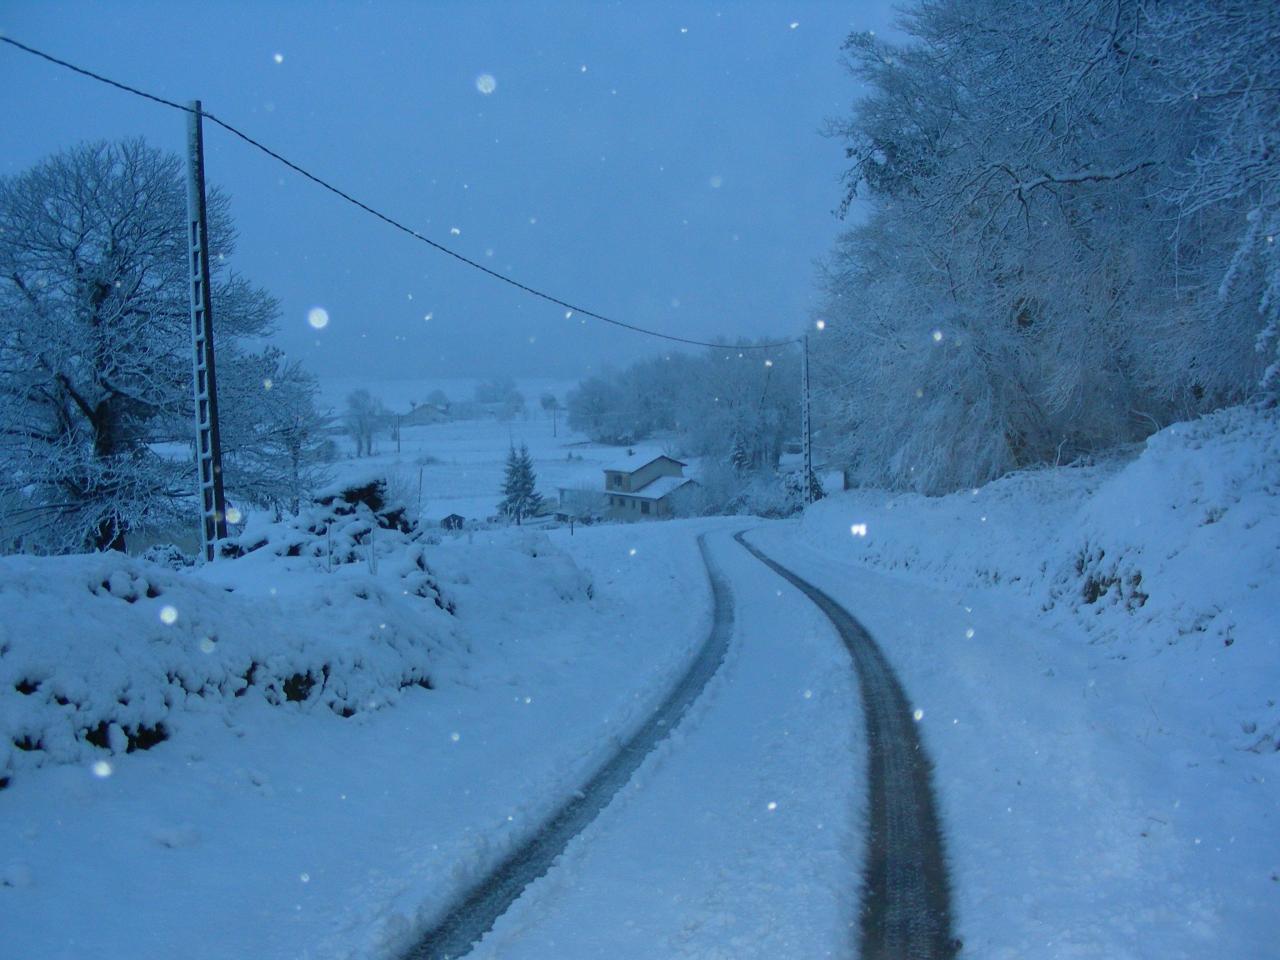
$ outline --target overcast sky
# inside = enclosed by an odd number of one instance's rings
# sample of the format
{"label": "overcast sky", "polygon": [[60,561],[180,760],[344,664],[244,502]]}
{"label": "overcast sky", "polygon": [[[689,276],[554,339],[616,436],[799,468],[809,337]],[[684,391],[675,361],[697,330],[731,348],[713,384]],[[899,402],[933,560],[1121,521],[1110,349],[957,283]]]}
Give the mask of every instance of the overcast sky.
{"label": "overcast sky", "polygon": [[[889,3],[705,3],[169,3],[0,3],[0,33],[181,103],[199,97],[206,108],[357,196],[486,265],[601,313],[668,332],[700,338],[791,335],[812,320],[815,263],[842,227],[832,212],[841,197],[842,145],[819,134],[824,119],[846,113],[858,91],[839,63],[840,43],[851,30],[886,31],[893,17]],[[498,284],[355,210],[214,127],[206,125],[207,177],[230,193],[240,234],[235,267],[281,299],[279,344],[319,374],[371,377],[524,375],[570,377],[665,348],[662,343],[587,321]],[[183,150],[185,117],[4,47],[0,51],[0,172],[13,173],[78,140],[141,135],[165,149]],[[309,309],[325,308],[331,321],[321,332],[307,325]]]}

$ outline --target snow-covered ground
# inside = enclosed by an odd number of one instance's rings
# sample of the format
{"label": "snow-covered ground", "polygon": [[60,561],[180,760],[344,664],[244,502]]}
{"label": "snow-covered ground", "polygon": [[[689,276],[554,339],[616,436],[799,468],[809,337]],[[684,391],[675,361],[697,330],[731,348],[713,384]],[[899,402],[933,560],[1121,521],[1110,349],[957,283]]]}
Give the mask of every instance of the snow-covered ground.
{"label": "snow-covered ground", "polygon": [[393,441],[379,440],[372,457],[350,458],[345,437],[341,445],[344,457],[331,465],[331,472],[340,479],[366,473],[371,469],[385,473],[413,514],[431,524],[454,512],[469,520],[483,520],[495,514],[501,500],[507,453],[511,444],[526,444],[533,459],[538,491],[547,499],[554,502],[560,487],[604,491],[603,467],[625,457],[628,449],[660,454],[661,446],[646,444],[631,448],[594,444],[567,430],[562,421],[555,436],[549,418],[527,421],[465,420],[403,428],[399,453]]}
{"label": "snow-covered ground", "polygon": [[[338,482],[374,470],[384,473],[413,514],[432,524],[454,512],[469,520],[483,520],[495,514],[501,498],[507,451],[526,443],[533,458],[538,492],[553,502],[562,488],[603,491],[603,467],[628,456],[628,450],[656,456],[667,451],[660,439],[628,447],[595,444],[569,429],[563,409],[554,418],[537,403],[541,392],[552,391],[562,400],[572,384],[559,381],[520,381],[516,382],[526,394],[527,412],[507,421],[489,418],[460,420],[402,427],[399,445],[383,431],[376,437],[374,456],[354,458],[354,444],[346,436],[336,437],[339,459],[328,468]],[[408,411],[410,398],[421,402],[432,389],[440,388],[456,399],[469,399],[477,381],[466,380],[365,382],[328,379],[321,381],[323,398],[340,412],[346,392],[363,385],[398,411]]]}
{"label": "snow-covered ground", "polygon": [[631,784],[567,850],[558,868],[509,910],[475,952],[476,960],[543,958],[695,958],[707,960],[843,957],[856,942],[865,748],[854,677],[845,652],[820,612],[738,546],[726,531],[709,537],[712,555],[735,595],[735,637],[727,662],[687,719],[638,771]]}
{"label": "snow-covered ground", "polygon": [[[386,533],[376,574],[362,560],[326,571],[324,559],[255,553],[189,574],[122,558],[11,559],[0,562],[4,744],[30,734],[34,750],[18,750],[11,783],[0,795],[0,929],[5,955],[18,957],[147,956],[365,957],[389,955],[450,895],[494,861],[611,749],[620,734],[642,718],[707,632],[707,585],[692,532],[641,525],[577,531],[571,560],[544,537],[511,530],[483,533],[428,548],[426,575]],[[147,750],[124,753],[126,732],[134,722],[163,723],[168,739]],[[119,730],[103,750],[73,736],[106,712]],[[319,680],[305,702],[289,702],[278,680],[309,669]],[[253,659],[262,664],[244,696],[237,679]],[[428,575],[456,615],[441,609],[421,583]],[[429,676],[431,690],[400,679]],[[24,678],[37,688],[26,695],[13,689]]]}
{"label": "snow-covered ground", "polygon": [[1275,415],[1233,410],[1161,431],[1131,463],[1015,475],[974,492],[933,499],[862,492],[839,495],[810,509],[799,527],[777,524],[754,539],[847,606],[878,639],[918,706],[933,759],[951,856],[959,933],[973,957],[1201,958],[1271,956],[1280,940],[1280,690],[1280,433]]}
{"label": "snow-covered ground", "polygon": [[[357,551],[336,569],[315,552],[276,556],[297,534],[277,529],[271,547],[191,573],[113,557],[0,560],[0,716],[9,750],[12,783],[0,793],[0,950],[18,957],[392,957],[443,904],[498,859],[647,713],[707,633],[710,601],[695,538],[704,529],[738,603],[729,659],[670,739],[481,943],[476,957],[799,957],[848,955],[857,933],[866,759],[855,683],[841,643],[816,608],[727,536],[748,525],[751,540],[843,603],[876,637],[918,710],[945,827],[961,956],[1004,958],[1267,957],[1280,939],[1280,777],[1278,763],[1280,445],[1274,416],[1236,410],[1164,430],[1126,463],[1019,474],[976,491],[937,499],[858,492],[829,498],[794,523],[731,518],[551,531],[490,530],[424,547],[387,531],[375,566]],[[71,737],[59,696],[108,723],[104,749]],[[168,738],[146,750],[127,751],[130,732],[163,721]],[[303,702],[289,702],[283,682],[307,671],[323,679]],[[262,663],[249,692],[236,697],[246,662]]]}

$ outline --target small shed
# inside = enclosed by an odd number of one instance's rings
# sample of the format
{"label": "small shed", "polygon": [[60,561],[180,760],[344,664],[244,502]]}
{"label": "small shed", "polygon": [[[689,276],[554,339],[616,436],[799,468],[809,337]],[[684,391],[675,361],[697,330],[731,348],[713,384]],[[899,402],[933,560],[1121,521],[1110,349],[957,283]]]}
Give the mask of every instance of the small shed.
{"label": "small shed", "polygon": [[463,530],[466,521],[464,517],[456,513],[452,513],[442,519],[440,522],[441,527],[446,530]]}

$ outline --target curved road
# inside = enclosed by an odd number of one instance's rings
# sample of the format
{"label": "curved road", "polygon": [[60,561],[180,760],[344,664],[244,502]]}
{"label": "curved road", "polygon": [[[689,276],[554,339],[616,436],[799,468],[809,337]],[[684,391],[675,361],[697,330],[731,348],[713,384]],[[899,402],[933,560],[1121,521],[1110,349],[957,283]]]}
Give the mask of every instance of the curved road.
{"label": "curved road", "polygon": [[649,753],[674,729],[724,661],[733,631],[734,613],[732,593],[710,557],[703,534],[697,538],[713,592],[714,616],[711,632],[680,681],[640,729],[608,760],[577,793],[560,806],[523,846],[519,847],[459,899],[431,929],[404,955],[404,960],[444,960],[465,956],[532,882],[545,874],[570,841],[602,811],[636,771]]}
{"label": "curved road", "polygon": [[[904,690],[878,646],[858,621],[833,599],[737,535],[739,544],[808,597],[834,626],[854,663],[863,706],[867,744],[868,835],[862,876],[858,955],[864,960],[951,960],[960,945],[952,936],[947,868],[931,780],[931,767]],[[734,602],[729,586],[713,562],[703,534],[698,540],[714,597],[714,620],[710,634],[677,685],[642,727],[520,847],[466,893],[418,941],[403,960],[443,960],[466,955],[532,882],[545,875],[569,843],[597,817],[638,769],[650,752],[677,726],[725,660],[734,626]],[[854,902],[854,881],[850,877],[848,902]]]}
{"label": "curved road", "polygon": [[869,749],[868,768],[869,833],[862,888],[860,960],[949,960],[960,946],[952,934],[949,885],[942,838],[931,782],[931,764],[921,741],[908,700],[892,668],[865,628],[833,599],[750,544],[740,532],[734,537],[742,546],[811,599],[832,622],[853,659],[861,691]]}

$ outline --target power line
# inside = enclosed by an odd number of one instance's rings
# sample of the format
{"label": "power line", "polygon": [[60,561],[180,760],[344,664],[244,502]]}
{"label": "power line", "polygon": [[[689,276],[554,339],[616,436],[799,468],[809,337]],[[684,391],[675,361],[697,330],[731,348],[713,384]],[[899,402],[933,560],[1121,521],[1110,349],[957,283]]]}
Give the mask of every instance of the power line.
{"label": "power line", "polygon": [[[683,344],[721,349],[760,350],[776,349],[798,343],[798,338],[760,344],[726,344],[683,337],[654,330],[616,319],[579,306],[508,276],[427,237],[400,221],[367,204],[280,154],[217,116],[202,109],[201,115],[241,140],[319,186],[394,228],[474,269],[526,293],[581,315],[630,331]],[[131,94],[186,113],[196,112],[190,107],[146,92],[58,58],[1,34],[0,41],[61,67]]]}

